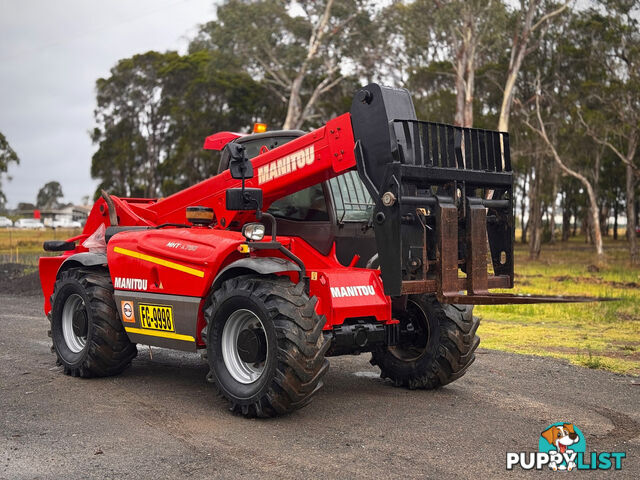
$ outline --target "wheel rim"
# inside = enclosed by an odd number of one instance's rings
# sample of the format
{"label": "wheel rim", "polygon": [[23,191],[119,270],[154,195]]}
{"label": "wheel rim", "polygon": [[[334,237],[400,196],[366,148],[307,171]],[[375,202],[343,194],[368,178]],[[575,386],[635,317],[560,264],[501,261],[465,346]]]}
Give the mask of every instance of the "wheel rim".
{"label": "wheel rim", "polygon": [[243,384],[250,384],[255,382],[260,379],[264,371],[266,363],[266,354],[264,359],[256,359],[256,361],[251,362],[243,360],[243,353],[239,347],[239,341],[241,337],[246,337],[246,331],[256,332],[264,337],[265,353],[268,349],[264,325],[258,316],[250,310],[240,309],[232,313],[227,320],[224,326],[222,334],[222,354],[225,365],[230,375],[237,381]]}
{"label": "wheel rim", "polygon": [[[401,333],[401,341],[397,346],[389,347],[389,351],[397,358],[404,361],[412,361],[417,359],[426,353],[430,335],[429,326],[426,314],[420,306],[416,302],[409,300],[407,303],[407,311],[399,318]],[[414,332],[408,340],[402,340],[403,333],[412,329]],[[405,333],[407,338],[410,335]]]}
{"label": "wheel rim", "polygon": [[[79,353],[85,348],[87,340],[87,330],[88,326],[86,306],[82,297],[78,294],[71,294],[65,301],[62,313],[62,330],[64,339],[67,346],[72,353]],[[84,325],[81,323],[84,319]]]}

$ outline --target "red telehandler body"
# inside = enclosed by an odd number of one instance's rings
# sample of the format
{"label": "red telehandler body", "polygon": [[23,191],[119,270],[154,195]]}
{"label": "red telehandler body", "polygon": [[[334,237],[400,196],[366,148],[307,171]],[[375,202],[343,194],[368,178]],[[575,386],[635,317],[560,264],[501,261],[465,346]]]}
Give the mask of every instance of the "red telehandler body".
{"label": "red telehandler body", "polygon": [[282,131],[245,135],[223,132],[207,138],[204,147],[222,151],[218,175],[164,199],[117,198],[104,192],[91,211],[82,234],[70,240],[45,242],[45,250],[63,252],[58,256],[40,258],[40,277],[56,355],[66,374],[83,377],[114,375],[124,370],[137,354],[136,343],[188,351],[202,350],[211,368],[207,377],[230,402],[233,410],[247,416],[276,416],[308,404],[328,367],[326,356],[372,352],[372,362],[396,385],[411,388],[435,388],[461,377],[475,358],[478,321],[472,315],[473,304],[542,302],[551,298],[489,293],[489,289],[513,287],[513,232],[512,177],[508,134],[418,121],[408,91],[371,84],[357,92],[350,111],[312,132]]}

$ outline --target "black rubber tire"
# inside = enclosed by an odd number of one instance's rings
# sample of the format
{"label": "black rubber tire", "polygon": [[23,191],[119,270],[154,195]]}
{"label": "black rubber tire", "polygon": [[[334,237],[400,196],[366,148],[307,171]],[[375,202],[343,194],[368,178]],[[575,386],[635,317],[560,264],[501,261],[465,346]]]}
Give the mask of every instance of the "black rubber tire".
{"label": "black rubber tire", "polygon": [[[231,402],[231,411],[250,417],[272,417],[285,414],[307,405],[322,385],[321,380],[330,365],[324,356],[331,342],[322,333],[326,318],[315,313],[316,297],[309,298],[301,285],[294,285],[287,277],[247,275],[226,280],[210,297],[210,303],[205,309],[206,325],[201,333],[207,348],[207,358],[210,368],[207,380],[216,385],[220,394]],[[249,384],[242,384],[232,377],[225,365],[221,349],[222,331],[229,315],[240,308],[250,310],[259,317],[263,325],[268,345],[277,345],[277,348],[267,348],[264,370],[259,379]]]}
{"label": "black rubber tire", "polygon": [[[390,379],[395,386],[413,389],[433,389],[447,384],[463,376],[475,359],[475,351],[479,344],[479,338],[476,334],[480,319],[473,316],[473,306],[440,304],[434,295],[410,295],[408,308],[420,308],[414,311],[423,314],[428,326],[426,344],[422,353],[414,358],[401,358],[392,351],[393,347],[385,347],[375,350],[372,355],[371,364],[376,365],[381,369],[381,377]],[[426,340],[421,336],[423,342]]]}
{"label": "black rubber tire", "polygon": [[[112,376],[120,373],[129,366],[132,360],[137,354],[137,347],[128,338],[119,317],[113,297],[113,288],[109,274],[106,270],[100,269],[74,268],[63,272],[56,282],[51,300],[52,309],[48,316],[51,324],[51,335],[53,343],[53,349],[57,357],[57,363],[64,367],[64,373],[71,376],[84,378]],[[67,347],[62,331],[62,311],[66,300],[72,293],[82,296],[86,310],[88,327],[85,347],[76,354]]]}

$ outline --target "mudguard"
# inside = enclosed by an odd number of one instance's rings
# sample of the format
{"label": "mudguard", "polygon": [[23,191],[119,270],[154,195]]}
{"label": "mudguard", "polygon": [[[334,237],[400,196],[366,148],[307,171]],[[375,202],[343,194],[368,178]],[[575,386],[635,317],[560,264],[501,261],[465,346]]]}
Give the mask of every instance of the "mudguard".
{"label": "mudguard", "polygon": [[106,254],[86,252],[82,252],[70,256],[63,261],[58,270],[56,277],[57,279],[62,272],[70,268],[80,266],[84,266],[88,267],[93,266],[107,266],[107,259]]}
{"label": "mudguard", "polygon": [[292,262],[276,257],[253,257],[249,258],[242,258],[231,263],[222,269],[215,278],[212,287],[214,291],[222,282],[239,274],[243,271],[252,271],[264,275],[293,271],[300,272],[300,267]]}

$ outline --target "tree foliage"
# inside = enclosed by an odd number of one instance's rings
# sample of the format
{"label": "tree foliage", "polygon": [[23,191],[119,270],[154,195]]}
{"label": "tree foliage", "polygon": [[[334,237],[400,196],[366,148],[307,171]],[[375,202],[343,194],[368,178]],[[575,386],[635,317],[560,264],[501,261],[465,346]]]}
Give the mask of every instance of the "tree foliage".
{"label": "tree foliage", "polygon": [[[515,169],[518,212],[534,258],[544,239],[554,240],[556,211],[562,218],[562,239],[575,232],[581,223],[588,239],[598,245],[598,232],[609,233],[609,218],[625,214],[632,230],[636,219],[640,173],[640,3],[636,0],[587,0],[581,3],[564,0],[396,0],[378,3],[371,0],[224,0],[217,8],[217,19],[203,24],[184,55],[173,52],[149,52],[118,61],[108,77],[97,81],[96,127],[91,135],[98,149],[92,159],[92,175],[101,181],[100,187],[120,196],[165,196],[216,173],[216,155],[201,148],[204,137],[219,130],[248,131],[255,120],[286,128],[313,128],[348,110],[354,90],[372,80],[410,89],[420,119],[510,131]],[[629,235],[631,258],[640,262],[635,236]]]}
{"label": "tree foliage", "polygon": [[[15,151],[11,147],[5,137],[0,131],[0,179],[1,181],[2,177],[8,170],[9,165],[12,163],[19,164],[19,158]],[[6,198],[2,190],[2,185],[0,180],[0,209],[4,207],[6,200]]]}
{"label": "tree foliage", "polygon": [[122,60],[112,69],[110,77],[97,80],[97,107],[95,112],[96,124],[92,137],[98,148],[92,159],[92,177],[102,179],[98,191],[105,189],[114,194],[125,196],[157,197],[170,194],[213,174],[217,167],[215,155],[202,149],[203,138],[217,131],[246,129],[255,119],[274,121],[280,113],[267,94],[265,88],[240,69],[233,67],[235,60],[218,52],[198,51],[182,56],[175,52],[149,52]]}
{"label": "tree foliage", "polygon": [[54,209],[59,207],[60,205],[59,199],[63,198],[64,196],[61,185],[58,181],[50,181],[41,188],[38,191],[36,204],[37,208],[46,209]]}
{"label": "tree foliage", "polygon": [[[373,19],[375,2],[364,0],[333,0],[304,2],[281,0],[227,0],[217,9],[217,19],[202,26],[199,37],[190,45],[192,50],[220,51],[232,55],[239,60],[253,77],[259,79],[280,102],[286,112],[282,123],[283,129],[300,128],[318,113],[318,107],[322,100],[335,92],[336,87],[349,76],[361,71],[363,66],[375,56],[370,40],[376,26]],[[350,64],[352,72],[347,71],[344,64]]]}

